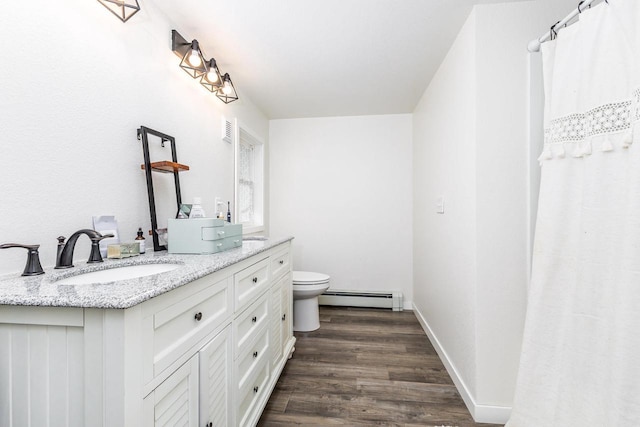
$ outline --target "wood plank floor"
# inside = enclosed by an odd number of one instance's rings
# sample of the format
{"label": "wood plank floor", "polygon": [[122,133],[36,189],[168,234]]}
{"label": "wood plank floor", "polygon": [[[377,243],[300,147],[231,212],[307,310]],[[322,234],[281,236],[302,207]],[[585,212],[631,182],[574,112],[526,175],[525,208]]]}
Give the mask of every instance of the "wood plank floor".
{"label": "wood plank floor", "polygon": [[303,425],[396,426],[499,427],[493,424],[480,424],[474,422],[439,358],[412,311],[394,312],[387,310],[335,307],[320,307],[321,328],[317,331],[297,334],[296,350],[286,366],[258,424],[259,427]]}

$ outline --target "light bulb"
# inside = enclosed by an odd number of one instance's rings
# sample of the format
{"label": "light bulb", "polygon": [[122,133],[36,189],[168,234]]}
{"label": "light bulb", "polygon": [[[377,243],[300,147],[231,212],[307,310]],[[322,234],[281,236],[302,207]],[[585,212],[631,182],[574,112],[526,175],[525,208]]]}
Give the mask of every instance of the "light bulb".
{"label": "light bulb", "polygon": [[187,60],[191,66],[195,67],[199,67],[202,63],[202,62],[199,55],[197,50],[193,49],[192,49],[190,54]]}
{"label": "light bulb", "polygon": [[225,80],[222,90],[225,95],[230,95],[232,92],[232,87],[231,83],[227,80]]}
{"label": "light bulb", "polygon": [[215,71],[212,67],[206,75],[206,79],[211,83],[215,83],[218,81],[218,77],[216,72]]}

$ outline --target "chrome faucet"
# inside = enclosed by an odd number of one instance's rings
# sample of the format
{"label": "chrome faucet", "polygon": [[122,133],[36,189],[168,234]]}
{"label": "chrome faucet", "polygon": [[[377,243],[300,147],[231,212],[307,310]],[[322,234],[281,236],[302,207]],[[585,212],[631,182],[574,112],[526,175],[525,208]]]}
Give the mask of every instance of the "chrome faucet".
{"label": "chrome faucet", "polygon": [[98,263],[103,261],[100,251],[99,243],[102,239],[110,237],[115,237],[111,234],[107,234],[103,235],[95,230],[87,229],[81,229],[71,235],[65,245],[65,237],[62,236],[58,237],[58,245],[56,263],[55,269],[61,269],[73,267],[73,255],[76,242],[80,235],[85,234],[91,239],[91,252],[87,263]]}

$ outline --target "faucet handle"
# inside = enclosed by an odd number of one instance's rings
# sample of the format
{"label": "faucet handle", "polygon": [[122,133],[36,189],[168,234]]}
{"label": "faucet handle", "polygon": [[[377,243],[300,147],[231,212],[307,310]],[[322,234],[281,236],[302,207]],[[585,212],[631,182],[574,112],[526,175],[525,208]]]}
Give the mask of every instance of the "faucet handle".
{"label": "faucet handle", "polygon": [[98,233],[100,235],[96,236],[90,237],[91,243],[91,251],[90,256],[87,263],[97,263],[104,262],[100,251],[99,242],[104,239],[114,237],[114,234],[107,234],[103,235]]}
{"label": "faucet handle", "polygon": [[16,248],[23,248],[28,250],[28,256],[25,268],[21,276],[31,276],[44,274],[44,272],[39,259],[39,254],[38,250],[41,245],[26,245],[14,243],[8,243],[0,245],[0,249]]}
{"label": "faucet handle", "polygon": [[58,243],[57,243],[56,264],[55,268],[61,268],[61,255],[63,250],[65,246],[65,243],[66,237],[62,236],[58,236],[57,239]]}

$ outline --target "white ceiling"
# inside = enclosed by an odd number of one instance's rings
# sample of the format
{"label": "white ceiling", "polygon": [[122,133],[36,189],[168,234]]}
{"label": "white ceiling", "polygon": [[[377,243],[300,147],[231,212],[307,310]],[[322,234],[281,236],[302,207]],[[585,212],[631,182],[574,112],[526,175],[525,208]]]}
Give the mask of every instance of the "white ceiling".
{"label": "white ceiling", "polygon": [[500,2],[496,0],[183,0],[152,0],[176,24],[177,30],[188,40],[197,39],[206,55],[215,57],[222,72],[229,72],[240,97],[246,96],[271,119],[404,113],[412,112],[474,4]]}

